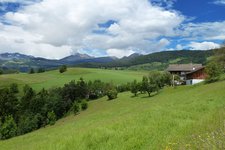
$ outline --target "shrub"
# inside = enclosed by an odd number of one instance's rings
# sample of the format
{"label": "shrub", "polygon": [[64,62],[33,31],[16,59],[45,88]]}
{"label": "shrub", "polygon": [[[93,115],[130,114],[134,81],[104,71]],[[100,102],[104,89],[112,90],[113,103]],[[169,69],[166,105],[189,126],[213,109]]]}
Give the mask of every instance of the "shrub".
{"label": "shrub", "polygon": [[19,135],[27,133],[32,131],[36,129],[38,129],[38,121],[39,123],[38,117],[31,114],[27,114],[27,115],[22,116],[19,121],[18,128],[18,133]]}
{"label": "shrub", "polygon": [[206,68],[206,72],[208,76],[206,80],[206,82],[211,83],[209,82],[214,82],[218,80],[219,80],[220,76],[222,72],[222,68],[218,63],[214,62],[211,62],[207,64]]}
{"label": "shrub", "polygon": [[29,74],[34,74],[35,72],[33,68],[31,68],[29,72]]}
{"label": "shrub", "polygon": [[12,116],[7,116],[5,119],[4,123],[0,126],[0,139],[8,139],[12,137],[16,136],[17,130],[17,126]]}
{"label": "shrub", "polygon": [[19,92],[18,87],[19,86],[15,83],[11,83],[13,84],[10,84],[10,92],[14,93],[18,93]]}
{"label": "shrub", "polygon": [[85,100],[84,99],[81,103],[81,108],[82,110],[86,110],[88,107],[88,102]]}
{"label": "shrub", "polygon": [[54,125],[56,121],[56,116],[54,112],[52,111],[50,112],[48,112],[47,117],[47,124]]}
{"label": "shrub", "polygon": [[59,69],[59,72],[62,73],[66,72],[67,70],[67,66],[66,65],[62,65]]}
{"label": "shrub", "polygon": [[78,102],[74,101],[76,102],[73,103],[72,110],[75,115],[80,111],[80,107]]}
{"label": "shrub", "polygon": [[116,99],[117,97],[117,95],[118,93],[116,89],[111,89],[107,91],[106,95],[107,95],[109,100]]}
{"label": "shrub", "polygon": [[37,71],[37,73],[41,73],[45,72],[45,69],[43,68],[39,68]]}
{"label": "shrub", "polygon": [[137,97],[137,94],[140,88],[139,89],[139,85],[135,79],[131,84],[131,93],[133,93],[135,97],[136,95]]}

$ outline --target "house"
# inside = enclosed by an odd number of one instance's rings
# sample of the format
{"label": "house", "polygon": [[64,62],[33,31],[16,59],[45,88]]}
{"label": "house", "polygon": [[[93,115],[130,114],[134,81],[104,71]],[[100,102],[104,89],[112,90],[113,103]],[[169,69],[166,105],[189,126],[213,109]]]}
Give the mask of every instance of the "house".
{"label": "house", "polygon": [[175,74],[179,76],[180,76],[181,80],[184,81],[185,84],[190,85],[198,83],[204,81],[204,80],[207,76],[207,74],[205,72],[205,67],[200,64],[171,64],[173,65],[169,65],[169,68],[168,66],[167,71],[171,73],[171,74]]}

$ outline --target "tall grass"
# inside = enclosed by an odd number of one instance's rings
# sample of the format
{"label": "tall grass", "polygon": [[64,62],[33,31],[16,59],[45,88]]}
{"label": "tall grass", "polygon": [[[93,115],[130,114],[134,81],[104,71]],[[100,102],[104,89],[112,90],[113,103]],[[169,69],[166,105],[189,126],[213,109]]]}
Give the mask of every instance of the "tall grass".
{"label": "tall grass", "polygon": [[84,150],[88,149],[97,150],[111,150],[118,149],[122,150],[139,149],[149,149],[153,150],[164,149],[219,149],[225,144],[223,130],[225,118],[225,81],[206,85],[177,87],[176,89],[170,88],[164,88],[159,94],[149,98],[146,94],[136,97],[132,97],[132,94],[128,92],[119,94],[117,99],[110,101],[105,97],[98,100],[89,102],[89,108],[85,111],[76,116],[71,115],[58,121],[54,126],[43,128],[37,131],[18,137],[8,140],[0,142],[0,149],[7,150],[13,149],[22,150],[30,149],[37,150],[45,149],[50,150],[71,150],[69,149]]}

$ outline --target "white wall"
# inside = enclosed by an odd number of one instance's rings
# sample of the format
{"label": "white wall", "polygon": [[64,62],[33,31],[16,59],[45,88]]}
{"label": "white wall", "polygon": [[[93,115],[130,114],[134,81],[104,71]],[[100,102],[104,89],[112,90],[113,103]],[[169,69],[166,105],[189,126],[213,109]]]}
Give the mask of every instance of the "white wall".
{"label": "white wall", "polygon": [[189,85],[193,85],[204,81],[204,79],[192,79],[190,80],[186,80],[186,84]]}

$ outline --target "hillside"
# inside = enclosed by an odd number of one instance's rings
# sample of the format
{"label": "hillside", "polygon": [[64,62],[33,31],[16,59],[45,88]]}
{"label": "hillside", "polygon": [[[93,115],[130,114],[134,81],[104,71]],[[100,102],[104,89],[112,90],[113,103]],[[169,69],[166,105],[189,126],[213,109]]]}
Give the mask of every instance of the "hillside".
{"label": "hillside", "polygon": [[[63,64],[71,66],[82,67],[92,68],[113,67],[121,67],[125,68],[130,67],[136,68],[132,70],[139,70],[134,66],[139,65],[147,64],[151,65],[145,70],[153,70],[158,69],[162,70],[166,68],[170,63],[197,63],[206,64],[207,59],[213,55],[213,50],[205,51],[201,51],[193,50],[195,51],[185,50],[180,51],[164,51],[150,54],[146,55],[135,54],[135,53],[127,57],[124,57],[120,59],[113,57],[92,57],[88,55],[84,54],[80,54],[78,53],[64,58],[59,60],[51,60],[43,58],[38,58],[17,53],[10,53],[0,54],[0,65],[3,70],[11,69],[18,70],[24,72],[28,71],[31,67],[34,68],[42,68],[49,69],[56,68]],[[160,65],[154,65],[158,63]]]}
{"label": "hillside", "polygon": [[56,86],[62,86],[66,83],[70,82],[72,80],[76,80],[80,79],[80,77],[84,78],[86,81],[100,79],[105,82],[113,82],[117,84],[125,83],[135,80],[133,79],[141,80],[143,75],[147,74],[147,72],[124,71],[118,70],[93,69],[82,68],[68,68],[68,71],[62,74],[60,74],[58,70],[48,71],[44,73],[34,74],[21,73],[17,74],[4,75],[0,75],[0,87],[8,86],[11,83],[18,83],[21,89],[23,85],[27,84],[31,85],[34,89],[39,90],[43,88],[47,89]]}
{"label": "hillside", "polygon": [[[160,70],[160,67],[165,69],[165,66],[167,66],[171,63],[176,63],[180,64],[185,63],[195,63],[206,64],[208,58],[212,56],[213,55],[213,51],[212,50],[204,51],[200,51],[196,50],[194,51],[186,50],[183,50],[179,51],[166,51],[158,52],[146,55],[143,55],[129,59],[124,58],[117,61],[112,62],[107,64],[109,66],[113,66],[128,67],[136,65],[144,64],[148,63],[151,64],[155,63],[159,63],[163,64],[159,67]],[[158,69],[158,67],[153,68],[156,69]]]}
{"label": "hillside", "polygon": [[225,138],[224,131],[225,109],[225,95],[224,91],[225,87],[225,81],[212,84],[193,86],[185,86],[177,88],[166,88],[157,95],[149,98],[144,95],[140,95],[136,98],[132,97],[131,93],[122,93],[116,100],[110,101],[105,97],[98,100],[89,102],[89,109],[76,116],[71,115],[57,122],[56,125],[47,127],[31,133],[4,141],[0,141],[0,149],[5,150],[17,149],[18,150],[26,150],[30,149],[37,150],[43,149],[52,150],[58,149],[60,150],[77,148],[77,150],[94,149],[98,150],[101,149],[168,149],[197,149],[201,148],[210,149],[221,149],[224,144]]}

